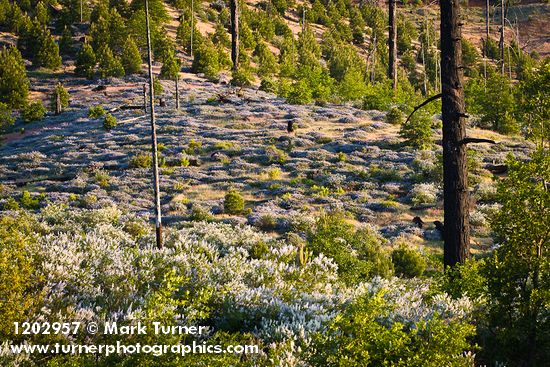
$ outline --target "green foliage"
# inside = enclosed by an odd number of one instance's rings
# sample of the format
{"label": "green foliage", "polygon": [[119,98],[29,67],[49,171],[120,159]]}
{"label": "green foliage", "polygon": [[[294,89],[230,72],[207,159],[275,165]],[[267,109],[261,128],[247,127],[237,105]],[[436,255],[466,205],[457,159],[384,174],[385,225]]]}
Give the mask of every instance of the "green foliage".
{"label": "green foliage", "polygon": [[516,106],[513,90],[510,81],[499,73],[494,72],[488,78],[485,93],[483,87],[483,81],[479,79],[471,79],[466,84],[465,91],[467,111],[476,114],[480,116],[478,123],[480,127],[491,129],[503,134],[514,134],[519,132],[520,127],[514,114]]}
{"label": "green foliage", "polygon": [[221,22],[217,22],[215,28],[215,32],[211,35],[212,41],[215,45],[220,45],[227,48],[231,46],[231,41],[228,33],[226,29],[222,23]]}
{"label": "green foliage", "polygon": [[516,93],[517,106],[516,113],[518,120],[522,122],[524,134],[542,147],[550,141],[550,127],[547,125],[550,120],[550,60],[546,60],[539,65],[525,70],[523,76]]}
{"label": "green foliage", "polygon": [[40,205],[40,201],[42,201],[44,197],[42,196],[34,197],[34,199],[28,191],[23,191],[20,201],[21,206],[26,209],[33,210],[34,210],[38,209]]}
{"label": "green foliage", "polygon": [[423,274],[426,267],[426,261],[420,253],[409,246],[401,244],[398,248],[394,249],[391,255],[393,265],[394,265],[396,275],[403,277],[410,278],[419,277]]}
{"label": "green foliage", "polygon": [[232,74],[231,85],[242,87],[247,87],[252,85],[253,77],[249,70],[245,68],[239,68],[237,71],[233,71]]}
{"label": "green foliage", "polygon": [[484,39],[483,46],[486,51],[486,56],[494,60],[499,60],[500,58],[500,51],[499,46],[497,42],[491,38],[489,38],[488,42]]}
{"label": "green foliage", "polygon": [[39,1],[36,6],[35,11],[35,15],[34,19],[40,24],[44,26],[47,26],[50,20],[50,15],[48,9],[45,4],[41,1]]}
{"label": "green foliage", "polygon": [[228,214],[241,214],[244,210],[245,201],[242,195],[237,191],[231,188],[226,194],[224,200],[224,212]]}
{"label": "green foliage", "polygon": [[[176,39],[179,45],[183,47],[186,52],[191,52],[191,23],[190,21],[191,17],[189,12],[188,16],[183,18],[179,25],[177,29],[177,34]],[[195,18],[193,29],[193,47],[192,47],[194,51],[198,50],[204,41],[203,37],[196,27],[197,21]]]}
{"label": "green foliage", "polygon": [[90,107],[90,108],[88,112],[88,117],[91,118],[97,118],[105,115],[106,112],[102,105],[98,105],[96,106]]}
{"label": "green foliage", "polygon": [[102,78],[109,77],[121,77],[125,75],[125,71],[121,61],[119,57],[113,55],[112,50],[108,46],[104,45],[97,51],[98,68],[98,72]]}
{"label": "green foliage", "polygon": [[89,79],[93,77],[95,70],[96,62],[97,64],[96,56],[90,44],[84,43],[76,58],[75,68],[75,72],[77,75],[85,77]]}
{"label": "green foliage", "polygon": [[18,46],[22,49],[23,53],[31,59],[34,66],[43,67],[55,70],[61,66],[61,58],[59,54],[59,47],[55,41],[48,28],[36,21],[28,24],[22,29],[21,35],[18,41]]}
{"label": "green foliage", "polygon": [[467,76],[474,76],[476,71],[475,66],[479,59],[479,54],[474,45],[469,41],[462,37],[462,64],[464,68],[464,74]]}
{"label": "green foliage", "polygon": [[385,117],[385,122],[390,123],[388,124],[398,125],[402,124],[404,121],[404,115],[402,111],[398,108],[396,107],[392,107],[387,113]]}
{"label": "green foliage", "polygon": [[69,28],[65,27],[62,33],[62,35],[59,42],[59,48],[61,53],[66,55],[70,55],[74,52],[73,45],[73,41],[72,34]]}
{"label": "green foliage", "polygon": [[161,96],[164,91],[164,89],[159,79],[155,76],[153,78],[153,85],[154,95],[157,96]]}
{"label": "green foliage", "polygon": [[258,70],[258,75],[261,77],[268,77],[273,75],[278,72],[278,66],[277,61],[275,56],[269,49],[269,48],[265,42],[259,41],[257,44],[253,54],[257,58]]}
{"label": "green foliage", "polygon": [[2,129],[7,127],[13,125],[15,121],[15,117],[13,117],[13,115],[12,111],[8,106],[8,105],[2,102],[0,102],[0,129]]}
{"label": "green foliage", "polygon": [[110,114],[106,114],[104,119],[103,126],[106,130],[110,130],[116,127],[117,123],[117,119],[113,116]]}
{"label": "green foliage", "polygon": [[132,168],[147,168],[151,167],[152,163],[152,158],[151,154],[143,153],[139,153],[131,158],[129,162],[129,167]]}
{"label": "green foliage", "polygon": [[256,45],[256,41],[254,35],[252,31],[246,22],[241,22],[240,24],[239,35],[239,39],[243,47],[248,50],[252,50],[254,49]]}
{"label": "green foliage", "polygon": [[264,78],[266,79],[262,79],[260,85],[259,90],[264,91],[270,93],[277,93],[277,87],[276,83],[273,79],[269,78]]}
{"label": "green foliage", "polygon": [[270,145],[270,146],[266,148],[266,152],[265,152],[268,159],[268,163],[273,164],[271,163],[283,164],[285,163],[288,157],[286,153],[283,150],[279,149],[274,145]]}
{"label": "green foliage", "polygon": [[27,98],[29,89],[29,84],[23,59],[20,52],[14,47],[2,47],[0,50],[0,102],[5,103],[8,108],[16,108],[24,106],[27,102]]}
{"label": "green foliage", "polygon": [[178,77],[181,66],[181,60],[177,59],[173,51],[172,52],[165,59],[161,69],[161,77],[167,78],[170,79],[174,79]]}
{"label": "green foliage", "polygon": [[22,109],[21,114],[24,121],[27,122],[41,120],[44,116],[46,112],[46,109],[41,101],[35,101],[31,102]]}
{"label": "green foliage", "polygon": [[135,42],[132,37],[128,37],[123,47],[121,58],[121,61],[126,74],[127,75],[140,73],[141,69],[142,59],[138,48]]}
{"label": "green foliage", "polygon": [[[149,14],[152,20],[156,22],[161,23],[169,20],[169,17],[163,2],[160,0],[149,0],[148,3]],[[131,9],[135,11],[144,11],[145,7],[145,0],[134,0],[131,4]]]}
{"label": "green foliage", "polygon": [[400,55],[411,49],[413,40],[416,40],[418,36],[418,32],[415,24],[408,20],[400,13],[397,18],[397,48]]}
{"label": "green foliage", "polygon": [[406,139],[406,144],[419,149],[428,149],[433,144],[433,140],[432,119],[425,111],[417,111],[409,120],[407,123],[402,124],[399,134],[402,138]]}
{"label": "green foliage", "polygon": [[340,83],[338,90],[339,95],[344,101],[357,100],[361,99],[365,95],[367,91],[367,87],[364,80],[364,76],[362,71],[356,68],[351,68],[345,73],[344,77]]}
{"label": "green foliage", "polygon": [[205,39],[205,40],[195,52],[193,61],[191,69],[195,73],[203,73],[209,78],[217,78],[218,74],[221,69],[218,52],[216,48],[209,39]]}
{"label": "green foliage", "polygon": [[61,105],[61,111],[69,106],[70,99],[70,95],[69,93],[64,87],[61,83],[57,83],[56,87],[55,87],[51,96],[50,103],[50,109],[55,112],[55,109],[57,101],[57,97],[59,94],[59,98]]}
{"label": "green foliage", "polygon": [[14,337],[13,323],[32,317],[33,311],[39,306],[41,298],[36,286],[38,281],[35,270],[37,262],[32,253],[32,247],[35,241],[35,237],[32,233],[34,224],[30,219],[20,214],[14,216],[0,216],[0,315],[0,337],[6,339]]}
{"label": "green foliage", "polygon": [[487,262],[484,272],[487,281],[489,299],[488,320],[493,337],[489,343],[488,350],[495,360],[504,360],[513,365],[529,364],[542,366],[550,364],[550,357],[545,351],[550,350],[550,322],[548,306],[550,302],[550,216],[550,192],[547,187],[550,180],[550,155],[548,151],[540,150],[532,154],[528,162],[522,162],[510,157],[508,161],[508,176],[498,186],[498,201],[503,205],[492,220],[492,227],[495,234],[495,240],[499,245]]}
{"label": "green foliage", "polygon": [[308,84],[305,80],[298,80],[292,84],[290,92],[288,96],[287,102],[293,104],[307,104],[313,102],[312,92]]}
{"label": "green foliage", "polygon": [[365,228],[356,230],[353,225],[347,222],[341,213],[324,213],[317,219],[315,227],[307,233],[307,247],[316,255],[321,253],[334,259],[338,267],[338,271],[343,280],[349,283],[355,283],[366,280],[377,275],[384,277],[392,276],[393,268],[389,255],[381,247],[383,240],[371,231]]}
{"label": "green foliage", "polygon": [[363,101],[362,108],[368,110],[377,110],[381,111],[388,110],[392,104],[394,95],[392,87],[388,81],[384,81],[368,85]]}
{"label": "green foliage", "polygon": [[464,367],[472,364],[467,357],[462,355],[463,351],[471,347],[469,339],[475,332],[475,327],[465,322],[455,321],[447,322],[442,319],[442,315],[438,313],[428,320],[419,321],[413,328],[398,321],[384,321],[388,316],[390,306],[384,298],[382,292],[371,295],[366,295],[359,298],[355,301],[330,323],[326,332],[316,334],[314,340],[318,353],[313,358],[313,365],[324,366],[387,366],[432,367],[449,366]]}

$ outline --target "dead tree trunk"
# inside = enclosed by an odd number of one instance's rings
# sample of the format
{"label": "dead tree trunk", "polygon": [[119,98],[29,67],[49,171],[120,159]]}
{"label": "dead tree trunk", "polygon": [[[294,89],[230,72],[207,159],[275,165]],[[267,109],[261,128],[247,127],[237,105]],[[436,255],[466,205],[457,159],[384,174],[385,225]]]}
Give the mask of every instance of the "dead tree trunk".
{"label": "dead tree trunk", "polygon": [[149,90],[150,112],[152,147],[152,156],[154,195],[155,205],[156,233],[156,240],[157,248],[161,249],[163,247],[162,242],[162,231],[161,212],[160,199],[159,178],[157,145],[156,128],[154,98],[154,89],[152,65],[152,59],[151,42],[148,5],[148,0],[145,0],[146,22],[147,43],[148,53]]}
{"label": "dead tree trunk", "polygon": [[505,50],[504,52],[505,44],[504,28],[505,26],[505,4],[504,0],[501,0],[501,17],[500,38],[500,48],[501,70],[501,74],[504,75],[505,73]]}
{"label": "dead tree trunk", "polygon": [[175,98],[176,110],[179,110],[180,108],[180,99],[179,80],[179,75],[176,75],[175,80]]}
{"label": "dead tree trunk", "polygon": [[193,41],[194,35],[194,0],[192,0],[191,7],[191,21],[190,40],[190,56],[193,57],[193,45],[194,39]]}
{"label": "dead tree trunk", "polygon": [[147,113],[147,89],[146,84],[143,84],[143,108],[145,113]]}
{"label": "dead tree trunk", "polygon": [[388,77],[392,80],[393,90],[396,91],[397,89],[397,38],[396,15],[396,0],[389,0],[389,36],[388,38],[389,56]]}
{"label": "dead tree trunk", "polygon": [[486,27],[485,31],[486,35],[485,44],[483,49],[484,67],[484,90],[486,93],[487,75],[487,69],[488,49],[488,45],[490,34],[490,27],[489,8],[490,10],[489,0],[486,0],[486,8],[485,12],[486,20]]}
{"label": "dead tree trunk", "polygon": [[463,140],[466,135],[466,120],[463,85],[461,33],[460,5],[458,1],[448,0],[440,0],[441,22],[440,30],[441,46],[442,96],[442,109],[443,131],[442,143],[443,147],[444,197],[444,262],[445,267],[464,262],[469,255],[470,242],[469,229],[469,196],[467,178],[466,153],[466,145]]}
{"label": "dead tree trunk", "polygon": [[234,71],[238,70],[239,46],[239,17],[238,0],[230,0],[231,24],[232,48],[231,57]]}
{"label": "dead tree trunk", "polygon": [[[55,115],[57,115],[61,114],[62,110],[61,98],[61,94],[57,87],[55,93]],[[57,85],[60,86],[60,84]]]}

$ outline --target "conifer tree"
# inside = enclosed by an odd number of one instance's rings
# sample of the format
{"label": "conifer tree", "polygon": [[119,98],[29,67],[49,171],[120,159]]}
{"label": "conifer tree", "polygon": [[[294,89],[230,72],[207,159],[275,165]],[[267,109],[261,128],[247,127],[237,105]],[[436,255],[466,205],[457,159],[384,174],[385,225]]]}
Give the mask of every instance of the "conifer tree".
{"label": "conifer tree", "polygon": [[33,65],[46,67],[46,68],[54,70],[60,68],[62,60],[59,54],[59,47],[48,29],[43,28],[37,32],[37,49],[32,59]]}
{"label": "conifer tree", "polygon": [[258,58],[258,75],[262,77],[266,77],[271,76],[277,73],[278,64],[275,56],[269,49],[266,43],[262,41],[258,42],[254,51],[254,55]]}
{"label": "conifer tree", "polygon": [[91,79],[94,75],[96,63],[97,63],[96,56],[90,44],[84,43],[80,51],[77,56],[76,61],[75,73],[80,76],[87,77],[85,78]]}
{"label": "conifer tree", "polygon": [[[191,53],[191,26],[189,21],[185,19],[182,19],[178,27],[176,41],[177,39],[178,44],[182,46],[186,52]],[[201,34],[198,30],[194,24],[193,29],[193,50],[197,50],[203,42],[203,38]],[[196,22],[193,23],[196,24]]]}
{"label": "conifer tree", "polygon": [[50,16],[47,8],[44,3],[41,1],[36,5],[35,14],[35,20],[40,24],[44,26],[47,26],[50,20]]}
{"label": "conifer tree", "polygon": [[10,108],[18,108],[24,106],[27,101],[28,92],[29,88],[29,84],[23,59],[19,50],[15,47],[2,47],[0,50],[0,102],[4,103]]}
{"label": "conifer tree", "polygon": [[60,82],[58,82],[52,93],[50,103],[50,109],[58,114],[62,111],[69,106],[70,98],[69,92],[64,87]]}
{"label": "conifer tree", "polygon": [[73,41],[72,34],[70,30],[67,26],[65,26],[59,43],[59,48],[61,53],[66,55],[71,54],[72,54],[74,50],[73,47]]}
{"label": "conifer tree", "polygon": [[173,50],[165,60],[161,69],[161,74],[160,72],[161,77],[169,79],[173,79],[177,77],[179,73],[181,65],[181,64],[180,60],[175,57]]}
{"label": "conifer tree", "polygon": [[121,54],[127,39],[127,32],[125,24],[125,21],[119,13],[114,7],[109,13],[108,25],[109,35],[109,45],[111,49],[116,56]]}
{"label": "conifer tree", "polygon": [[119,57],[114,56],[111,50],[108,46],[104,45],[99,50],[97,55],[98,63],[98,69],[99,73],[102,78],[109,77],[121,77],[125,75],[124,68]]}
{"label": "conifer tree", "polygon": [[123,48],[121,58],[122,64],[127,75],[130,74],[135,74],[141,71],[142,58],[138,48],[135,42],[132,37],[128,37]]}

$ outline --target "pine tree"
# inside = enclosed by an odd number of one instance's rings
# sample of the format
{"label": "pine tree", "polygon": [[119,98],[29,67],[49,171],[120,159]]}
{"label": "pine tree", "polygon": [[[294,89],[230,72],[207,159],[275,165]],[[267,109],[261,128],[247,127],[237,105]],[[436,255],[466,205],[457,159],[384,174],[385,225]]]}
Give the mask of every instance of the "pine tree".
{"label": "pine tree", "polygon": [[[179,45],[183,47],[186,52],[191,52],[191,26],[189,21],[183,19],[178,27],[177,31],[177,35],[176,39]],[[194,22],[193,39],[193,50],[197,50],[203,42],[203,38],[201,34],[195,26],[196,22]]]}
{"label": "pine tree", "polygon": [[70,99],[70,95],[68,91],[64,87],[61,83],[58,82],[52,93],[50,101],[50,109],[57,113],[62,111],[69,106]]}
{"label": "pine tree", "polygon": [[98,69],[99,73],[102,78],[109,77],[121,77],[125,75],[124,68],[119,57],[114,56],[110,48],[105,45],[98,51],[97,57],[98,61]]}
{"label": "pine tree", "polygon": [[59,47],[55,41],[49,30],[45,28],[36,29],[36,48],[35,52],[32,57],[32,61],[33,65],[45,67],[49,69],[55,70],[59,68],[62,62],[61,58],[59,54]]}
{"label": "pine tree", "polygon": [[216,24],[215,31],[212,35],[212,40],[215,45],[220,45],[224,47],[230,47],[231,43],[231,41],[228,33],[222,23],[218,21]]}
{"label": "pine tree", "polygon": [[59,48],[61,53],[67,55],[72,54],[74,50],[73,47],[73,41],[72,34],[70,30],[67,26],[65,26],[59,43]]}
{"label": "pine tree", "polygon": [[177,77],[179,73],[181,67],[181,63],[179,59],[176,58],[173,51],[172,52],[165,60],[161,69],[161,74],[160,72],[161,77],[163,77],[169,79],[173,79]]}
{"label": "pine tree", "polygon": [[116,9],[112,8],[109,14],[108,27],[110,36],[109,41],[109,45],[111,49],[115,55],[120,55],[124,49],[125,43],[127,39],[127,32],[125,24],[125,21]]}
{"label": "pine tree", "polygon": [[128,37],[126,41],[123,49],[121,58],[122,64],[127,75],[130,74],[135,74],[141,72],[141,66],[142,62],[141,55],[137,46],[132,37]]}
{"label": "pine tree", "polygon": [[1,130],[11,125],[15,122],[15,118],[13,117],[13,113],[11,109],[11,107],[10,109],[6,103],[0,102],[0,130]]}
{"label": "pine tree", "polygon": [[14,47],[3,47],[0,50],[0,102],[4,103],[10,108],[16,108],[24,106],[27,101],[28,92],[29,88],[29,84],[23,59],[20,52]]}
{"label": "pine tree", "polygon": [[219,55],[216,48],[208,38],[205,38],[205,42],[196,50],[193,61],[192,66],[192,71],[195,73],[204,73],[207,77],[212,78],[216,78],[220,70]]}
{"label": "pine tree", "polygon": [[39,23],[44,26],[47,26],[50,20],[50,16],[48,10],[48,9],[42,1],[41,1],[36,5],[35,14],[35,20]]}
{"label": "pine tree", "polygon": [[262,41],[258,42],[254,51],[254,55],[258,58],[258,75],[264,77],[271,76],[277,73],[278,66],[277,61],[275,56],[269,49],[266,43]]}
{"label": "pine tree", "polygon": [[76,61],[75,73],[80,76],[87,77],[85,78],[91,79],[94,74],[96,63],[96,57],[92,47],[89,43],[84,43],[80,51],[77,56]]}

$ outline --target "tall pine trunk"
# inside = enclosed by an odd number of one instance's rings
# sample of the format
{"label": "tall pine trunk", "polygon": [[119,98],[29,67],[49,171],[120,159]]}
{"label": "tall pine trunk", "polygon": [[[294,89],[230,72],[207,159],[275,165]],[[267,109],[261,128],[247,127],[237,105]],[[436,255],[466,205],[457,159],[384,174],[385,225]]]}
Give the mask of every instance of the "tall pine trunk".
{"label": "tall pine trunk", "polygon": [[467,178],[466,153],[466,146],[462,141],[466,135],[466,121],[463,84],[461,37],[461,23],[459,2],[455,0],[440,0],[441,20],[440,34],[441,42],[442,101],[443,139],[444,207],[444,266],[451,266],[465,261],[469,254],[470,243],[469,226],[469,196]]}
{"label": "tall pine trunk", "polygon": [[239,17],[238,0],[230,0],[231,26],[231,34],[232,42],[231,57],[233,65],[233,70],[236,71],[238,70],[239,48]]}
{"label": "tall pine trunk", "polygon": [[397,37],[396,14],[396,0],[389,0],[389,36],[388,38],[389,56],[388,77],[392,80],[393,90],[397,90]]}
{"label": "tall pine trunk", "polygon": [[154,190],[155,210],[156,234],[156,240],[157,248],[162,248],[162,231],[161,212],[160,199],[159,178],[157,145],[154,97],[154,87],[152,65],[152,59],[151,40],[149,19],[148,0],[145,0],[146,24],[146,30],[148,54],[149,91],[151,132],[152,148],[152,159],[153,181]]}

